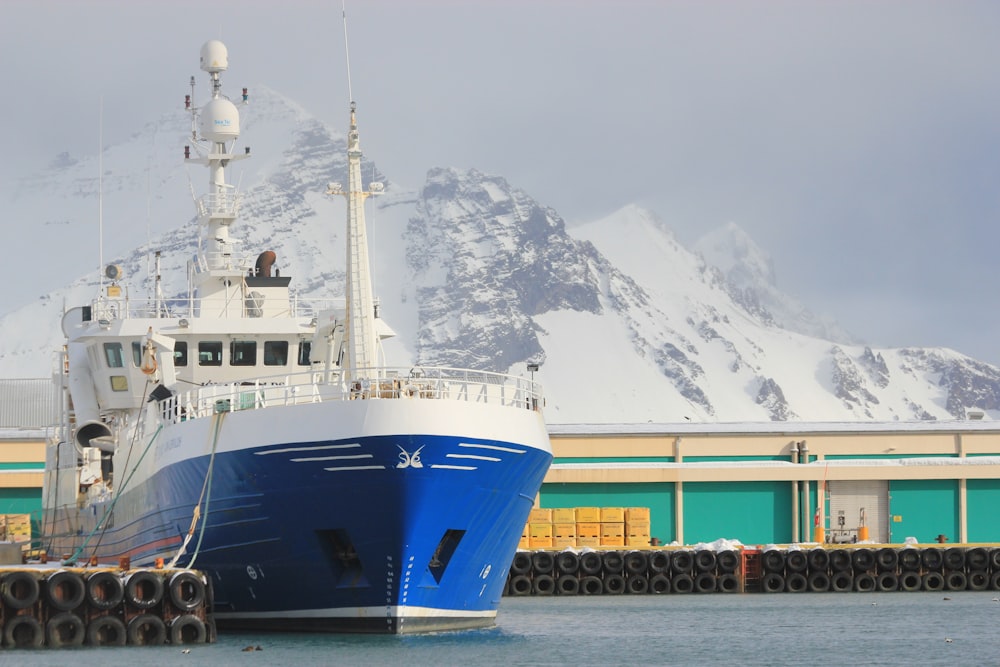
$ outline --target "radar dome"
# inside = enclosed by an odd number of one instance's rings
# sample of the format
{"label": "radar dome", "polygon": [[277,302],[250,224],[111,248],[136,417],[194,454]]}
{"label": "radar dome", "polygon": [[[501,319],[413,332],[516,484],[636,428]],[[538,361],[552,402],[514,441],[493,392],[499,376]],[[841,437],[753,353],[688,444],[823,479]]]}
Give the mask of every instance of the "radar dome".
{"label": "radar dome", "polygon": [[226,47],[221,41],[215,40],[210,40],[203,45],[200,56],[200,66],[203,71],[214,73],[225,71],[228,67],[228,52]]}
{"label": "radar dome", "polygon": [[201,109],[199,116],[199,130],[203,139],[215,142],[224,142],[236,139],[240,133],[239,122],[239,113],[235,105],[227,99],[221,98],[214,98]]}

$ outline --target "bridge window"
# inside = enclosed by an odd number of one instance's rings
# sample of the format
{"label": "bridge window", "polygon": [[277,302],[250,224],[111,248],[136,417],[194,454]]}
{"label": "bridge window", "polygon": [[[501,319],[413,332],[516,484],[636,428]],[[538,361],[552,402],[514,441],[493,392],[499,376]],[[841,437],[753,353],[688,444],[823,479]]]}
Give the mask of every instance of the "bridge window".
{"label": "bridge window", "polygon": [[116,343],[104,343],[104,351],[108,367],[115,368],[124,368],[124,358],[122,346],[120,343],[114,342]]}
{"label": "bridge window", "polygon": [[188,364],[188,349],[187,342],[176,341],[174,347],[174,363],[176,367],[186,367]]}
{"label": "bridge window", "polygon": [[222,366],[222,342],[218,341],[200,341],[198,345],[198,354],[199,366]]}
{"label": "bridge window", "polygon": [[311,341],[300,341],[299,344],[298,357],[297,364],[301,366],[310,366],[311,345]]}
{"label": "bridge window", "polygon": [[236,366],[252,366],[257,364],[257,346],[256,341],[241,341],[237,340],[231,342],[230,361],[231,365]]}
{"label": "bridge window", "polygon": [[288,352],[288,341],[265,341],[264,346],[264,362],[265,366],[284,366],[287,364]]}
{"label": "bridge window", "polygon": [[142,360],[143,346],[141,342],[137,341],[132,341],[131,346],[134,367],[139,368],[142,364]]}

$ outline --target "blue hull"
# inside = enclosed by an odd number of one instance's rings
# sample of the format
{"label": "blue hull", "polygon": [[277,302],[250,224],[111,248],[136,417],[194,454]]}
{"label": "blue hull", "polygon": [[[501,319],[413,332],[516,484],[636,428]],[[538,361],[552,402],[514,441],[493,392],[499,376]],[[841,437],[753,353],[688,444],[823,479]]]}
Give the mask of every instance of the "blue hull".
{"label": "blue hull", "polygon": [[446,436],[399,435],[277,445],[197,457],[165,467],[118,502],[149,505],[139,520],[108,530],[98,551],[107,558],[129,552],[136,564],[174,555],[190,527],[195,504],[203,492],[202,515],[178,563],[207,571],[213,580],[215,617],[220,628],[235,629],[399,633],[492,626],[511,562],[533,501],[552,458],[550,452],[520,444]]}

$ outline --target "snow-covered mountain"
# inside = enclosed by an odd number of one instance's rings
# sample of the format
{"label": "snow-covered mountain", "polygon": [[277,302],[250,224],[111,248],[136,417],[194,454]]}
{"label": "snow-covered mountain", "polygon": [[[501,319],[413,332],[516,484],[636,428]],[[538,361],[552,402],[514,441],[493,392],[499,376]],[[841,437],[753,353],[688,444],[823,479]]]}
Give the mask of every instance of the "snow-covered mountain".
{"label": "snow-covered mountain", "polygon": [[[654,214],[633,206],[570,230],[558,214],[502,178],[470,169],[431,169],[421,189],[396,185],[368,161],[363,172],[388,185],[368,214],[376,286],[385,319],[400,334],[386,348],[389,363],[464,366],[526,374],[525,362],[540,362],[550,423],[586,422],[952,419],[975,407],[1000,415],[1000,369],[944,348],[871,349],[832,322],[818,317],[778,289],[769,258],[736,224],[725,225],[687,250]],[[49,374],[53,351],[62,344],[60,320],[64,308],[89,302],[98,284],[100,263],[120,263],[128,277],[129,296],[145,299],[152,292],[151,252],[160,250],[163,292],[169,297],[185,293],[186,264],[197,243],[190,192],[204,192],[204,170],[182,166],[183,147],[190,134],[188,117],[179,111],[149,124],[124,142],[107,148],[103,157],[103,234],[98,234],[98,158],[60,155],[44,173],[23,178],[3,196],[5,215],[47,239],[44,257],[26,246],[15,251],[13,270],[35,277],[19,286],[36,299],[0,318],[0,377],[36,377]],[[240,163],[245,201],[233,235],[244,239],[247,252],[274,250],[281,270],[301,298],[330,298],[342,294],[344,202],[323,195],[329,181],[346,181],[345,138],[276,92],[258,86],[253,104],[244,111],[241,143],[252,146],[253,159]],[[363,147],[366,133],[363,113],[359,118]]]}

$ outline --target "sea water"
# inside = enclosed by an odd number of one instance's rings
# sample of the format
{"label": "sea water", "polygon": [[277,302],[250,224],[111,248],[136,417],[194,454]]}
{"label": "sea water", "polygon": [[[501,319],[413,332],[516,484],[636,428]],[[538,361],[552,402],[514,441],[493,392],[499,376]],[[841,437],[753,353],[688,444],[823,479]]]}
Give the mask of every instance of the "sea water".
{"label": "sea water", "polygon": [[546,597],[504,598],[495,629],[408,636],[293,634],[222,634],[214,645],[186,646],[12,650],[0,652],[0,665],[78,667],[116,665],[250,666],[351,665],[433,666],[500,665],[505,667],[569,665],[1000,665],[1000,606],[996,592],[914,593],[734,594],[694,595]]}

